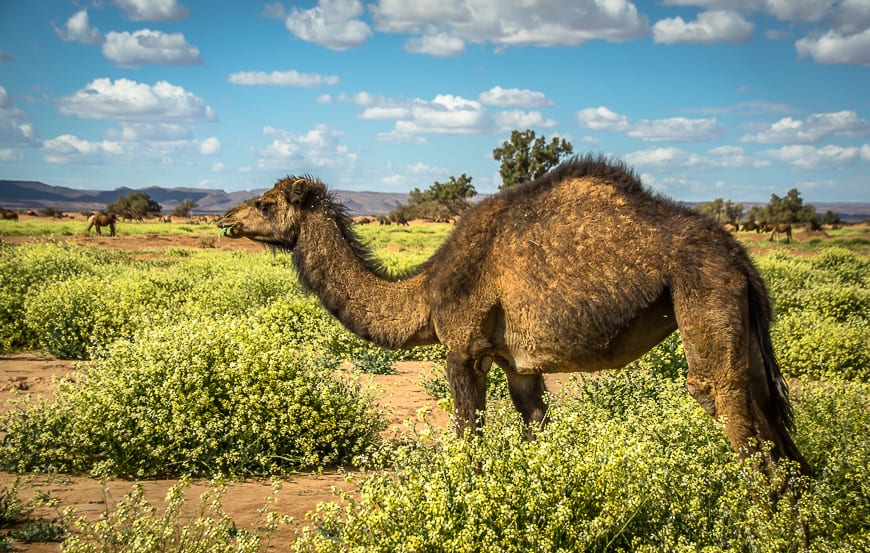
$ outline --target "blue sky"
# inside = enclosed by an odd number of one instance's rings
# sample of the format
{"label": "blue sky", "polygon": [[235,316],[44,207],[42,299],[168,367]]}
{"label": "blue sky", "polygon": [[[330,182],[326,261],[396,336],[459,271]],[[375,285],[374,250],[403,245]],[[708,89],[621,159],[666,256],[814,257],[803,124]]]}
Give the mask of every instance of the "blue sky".
{"label": "blue sky", "polygon": [[494,192],[501,183],[492,153],[515,129],[570,140],[576,153],[601,152],[627,161],[649,186],[679,200],[764,201],[798,187],[806,201],[870,201],[870,0],[665,0],[650,2],[619,0],[331,0],[288,2],[193,0],[0,0],[0,179],[34,180],[76,188],[205,187],[230,191],[265,188],[286,174],[313,173],[335,189],[404,192],[466,173],[479,192]]}

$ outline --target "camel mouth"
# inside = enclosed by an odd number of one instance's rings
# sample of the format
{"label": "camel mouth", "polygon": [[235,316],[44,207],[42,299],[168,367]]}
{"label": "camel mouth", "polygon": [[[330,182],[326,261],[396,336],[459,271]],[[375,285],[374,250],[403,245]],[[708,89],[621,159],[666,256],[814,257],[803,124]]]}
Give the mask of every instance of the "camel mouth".
{"label": "camel mouth", "polygon": [[218,233],[220,237],[227,237],[234,238],[234,230],[235,224],[229,224],[231,225],[221,226]]}

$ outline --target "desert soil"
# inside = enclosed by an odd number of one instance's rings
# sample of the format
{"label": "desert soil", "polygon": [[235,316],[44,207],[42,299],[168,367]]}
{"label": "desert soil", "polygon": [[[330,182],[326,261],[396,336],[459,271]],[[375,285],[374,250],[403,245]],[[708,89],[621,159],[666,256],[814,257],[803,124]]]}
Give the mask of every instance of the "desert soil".
{"label": "desert soil", "polygon": [[[132,481],[113,479],[104,482],[80,475],[11,474],[0,472],[0,486],[7,487],[21,477],[20,495],[23,500],[31,499],[38,491],[59,501],[58,510],[72,505],[80,515],[96,519],[132,488]],[[391,423],[391,428],[405,428],[405,421],[416,419],[419,408],[427,408],[431,411],[430,420],[436,426],[445,427],[450,424],[448,416],[422,388],[420,380],[431,375],[431,364],[410,362],[398,363],[396,374],[370,376],[382,392],[380,404]],[[295,533],[306,524],[305,515],[321,502],[338,501],[332,489],[339,488],[352,491],[353,486],[345,481],[344,473],[337,470],[286,475],[282,478],[283,486],[277,496],[276,511],[293,517],[293,524],[282,528],[272,542],[270,549],[285,549]],[[17,390],[28,394],[50,396],[53,390],[52,377],[65,375],[73,370],[73,362],[56,359],[39,350],[0,355],[0,411],[8,409],[6,401]],[[143,251],[173,247],[199,248],[205,245],[225,250],[262,251],[263,247],[247,240],[211,239],[211,236],[177,234],[133,236],[123,234],[116,237],[75,235],[54,237],[50,239],[107,248]],[[223,500],[224,509],[240,528],[256,528],[260,510],[271,491],[271,482],[264,480],[248,480],[231,484]],[[166,493],[176,480],[149,480],[144,483],[147,498],[159,510],[163,510]],[[16,551],[39,552],[55,552],[60,550],[59,543],[15,543]],[[200,479],[194,481],[189,491],[190,503],[196,504],[200,493],[207,489],[208,481]],[[18,243],[49,240],[45,238],[17,237],[4,237],[3,242]],[[58,512],[54,509],[43,508],[34,515],[49,520]],[[548,378],[548,389],[557,391],[564,378]],[[757,253],[764,249],[763,235],[757,235],[757,247],[750,248]],[[795,239],[810,238],[796,233]]]}

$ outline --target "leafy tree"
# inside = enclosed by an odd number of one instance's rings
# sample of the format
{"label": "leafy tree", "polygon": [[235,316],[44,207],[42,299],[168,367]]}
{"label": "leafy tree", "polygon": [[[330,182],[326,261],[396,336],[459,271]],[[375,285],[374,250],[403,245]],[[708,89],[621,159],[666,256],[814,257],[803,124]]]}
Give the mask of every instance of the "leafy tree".
{"label": "leafy tree", "polygon": [[838,214],[830,210],[829,210],[822,216],[821,220],[822,224],[834,225],[838,225],[842,222]]}
{"label": "leafy tree", "polygon": [[154,215],[159,214],[162,208],[158,203],[151,199],[147,193],[139,192],[130,192],[123,196],[119,196],[117,202],[106,205],[108,212],[124,218],[135,219],[139,219],[148,215]]}
{"label": "leafy tree", "polygon": [[468,199],[476,195],[476,191],[472,183],[472,178],[464,173],[457,178],[453,176],[446,182],[435,182],[427,189],[422,191],[417,187],[409,193],[409,200],[407,204],[401,204],[389,215],[392,220],[421,218],[439,221],[446,221],[459,215],[470,206]]}
{"label": "leafy tree", "polygon": [[771,222],[783,222],[787,223],[808,222],[814,220],[816,217],[815,207],[811,205],[804,205],[798,189],[792,188],[783,199],[772,193],[768,208]]}
{"label": "leafy tree", "polygon": [[534,180],[559,164],[562,158],[573,153],[573,145],[564,139],[553,138],[548,145],[544,136],[536,137],[535,133],[531,128],[521,132],[516,130],[512,131],[510,139],[497,148],[493,149],[493,158],[502,163],[499,171],[502,181],[500,188],[509,188],[530,180]]}
{"label": "leafy tree", "polygon": [[742,204],[735,204],[730,199],[726,201],[721,198],[717,198],[711,202],[702,203],[695,206],[695,210],[712,218],[718,222],[723,223],[735,223],[741,219],[743,215],[743,208]]}
{"label": "leafy tree", "polygon": [[186,199],[179,203],[172,212],[172,216],[183,217],[190,217],[191,211],[198,206],[197,201]]}

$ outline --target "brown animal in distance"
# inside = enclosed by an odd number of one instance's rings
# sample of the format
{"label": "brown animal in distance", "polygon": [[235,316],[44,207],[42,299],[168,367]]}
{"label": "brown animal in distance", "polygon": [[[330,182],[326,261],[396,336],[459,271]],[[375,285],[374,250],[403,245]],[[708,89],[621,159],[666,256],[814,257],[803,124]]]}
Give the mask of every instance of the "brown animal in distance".
{"label": "brown animal in distance", "polygon": [[345,326],[364,339],[391,349],[441,342],[447,349],[447,372],[460,432],[477,424],[485,406],[485,376],[493,361],[505,371],[512,402],[527,422],[545,420],[543,373],[595,370],[620,367],[638,358],[679,327],[689,367],[687,388],[712,417],[726,419],[725,431],[732,445],[742,456],[767,440],[773,443],[772,459],[789,458],[810,470],[788,433],[793,421],[786,385],[774,357],[769,332],[771,308],[762,279],[743,249],[718,223],[646,190],[628,167],[601,157],[588,156],[567,161],[537,180],[489,197],[467,211],[435,254],[412,274],[398,279],[389,276],[355,234],[349,214],[323,183],[309,176],[281,178],[271,190],[230,210],[217,222],[222,235],[255,240],[277,249],[290,251],[300,279]]}
{"label": "brown animal in distance", "polygon": [[117,219],[114,214],[96,213],[91,213],[88,219],[88,226],[86,230],[86,234],[90,234],[91,228],[95,227],[97,235],[102,235],[101,231],[101,227],[109,227],[110,231],[110,236],[116,236],[115,227]]}

